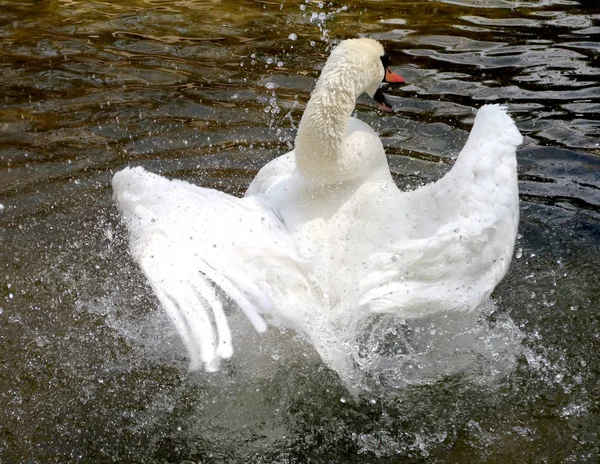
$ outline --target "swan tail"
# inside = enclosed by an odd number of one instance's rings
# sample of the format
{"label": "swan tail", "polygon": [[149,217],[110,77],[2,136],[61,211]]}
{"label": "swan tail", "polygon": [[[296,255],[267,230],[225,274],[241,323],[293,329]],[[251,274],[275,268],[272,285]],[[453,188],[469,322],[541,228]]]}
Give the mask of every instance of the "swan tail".
{"label": "swan tail", "polygon": [[[253,199],[239,199],[213,190],[201,188],[182,181],[170,180],[138,168],[125,168],[114,175],[113,182],[114,198],[127,226],[129,234],[131,255],[143,271],[160,303],[173,322],[189,353],[191,371],[203,367],[208,371],[219,370],[219,360],[230,358],[233,352],[232,335],[219,292],[226,294],[239,306],[258,332],[264,332],[267,326],[261,314],[270,313],[273,307],[269,283],[265,277],[270,264],[289,260],[285,230],[279,219],[264,205]],[[271,257],[258,263],[251,257],[256,255],[256,249],[268,250],[262,254]]]}

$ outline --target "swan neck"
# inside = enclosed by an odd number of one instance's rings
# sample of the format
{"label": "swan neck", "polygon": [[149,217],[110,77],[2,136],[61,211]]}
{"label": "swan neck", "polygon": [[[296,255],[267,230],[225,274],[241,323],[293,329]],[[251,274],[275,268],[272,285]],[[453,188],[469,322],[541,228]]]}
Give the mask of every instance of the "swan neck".
{"label": "swan neck", "polygon": [[311,96],[299,125],[296,141],[295,155],[297,168],[306,178],[316,182],[325,184],[337,182],[344,179],[349,174],[344,172],[344,141],[350,117],[355,106],[357,97],[356,83],[346,78],[351,74],[339,69],[330,70],[326,66]]}

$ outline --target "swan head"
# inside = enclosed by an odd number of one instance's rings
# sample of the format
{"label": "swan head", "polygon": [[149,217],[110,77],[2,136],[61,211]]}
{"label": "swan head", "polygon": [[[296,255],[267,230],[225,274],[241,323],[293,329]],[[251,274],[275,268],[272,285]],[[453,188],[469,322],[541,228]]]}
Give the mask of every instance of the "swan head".
{"label": "swan head", "polygon": [[386,106],[391,109],[380,87],[382,82],[395,83],[403,83],[404,79],[389,69],[391,62],[381,43],[373,39],[367,38],[343,40],[332,52],[323,70],[319,81],[340,80],[348,79],[354,82],[355,99],[365,93],[375,100],[382,106]]}
{"label": "swan head", "polygon": [[376,100],[384,109],[391,110],[391,106],[380,90],[380,86],[383,81],[397,83],[405,81],[389,69],[390,60],[379,41],[367,38],[343,40],[332,52],[326,63],[316,84],[299,125],[296,141],[295,155],[296,167],[305,178],[320,184],[330,184],[367,175],[379,166],[387,165],[382,145],[376,134],[365,124],[351,119],[351,115],[355,107],[357,98],[365,93]]}

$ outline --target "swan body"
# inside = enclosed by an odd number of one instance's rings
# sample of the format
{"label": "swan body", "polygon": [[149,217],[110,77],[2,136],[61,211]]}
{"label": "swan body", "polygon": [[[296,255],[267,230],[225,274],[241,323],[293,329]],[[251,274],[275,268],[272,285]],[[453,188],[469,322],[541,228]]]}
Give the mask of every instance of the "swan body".
{"label": "swan body", "polygon": [[123,169],[113,177],[114,199],[129,229],[131,256],[138,262],[160,302],[171,317],[188,349],[191,369],[217,370],[221,359],[233,355],[232,337],[221,298],[223,292],[241,308],[258,332],[266,330],[266,322],[290,326],[313,344],[323,360],[344,378],[350,378],[357,364],[355,346],[370,318],[378,315],[400,320],[424,318],[436,314],[467,313],[482,305],[505,274],[511,261],[518,223],[518,196],[515,152],[522,138],[512,120],[501,106],[487,104],[478,111],[470,136],[451,171],[436,182],[409,192],[400,192],[391,177],[381,140],[367,124],[351,117],[357,97],[364,91],[373,97],[386,72],[381,44],[371,39],[354,39],[340,42],[327,61],[299,125],[295,150],[271,161],[259,171],[243,199],[151,173],[140,167]]}

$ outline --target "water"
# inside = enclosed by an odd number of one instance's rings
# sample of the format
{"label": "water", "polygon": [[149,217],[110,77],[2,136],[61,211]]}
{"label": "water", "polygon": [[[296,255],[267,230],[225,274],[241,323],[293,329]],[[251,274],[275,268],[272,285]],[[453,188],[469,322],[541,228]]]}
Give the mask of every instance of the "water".
{"label": "water", "polygon": [[[2,3],[0,10],[0,263],[3,279],[0,296],[0,457],[5,462],[592,462],[600,460],[600,316],[600,152],[599,93],[600,10],[595,2],[564,0],[463,0],[399,2],[347,1],[343,3],[163,1]],[[304,341],[274,330],[259,338],[240,319],[233,321],[243,336],[235,359],[216,375],[187,374],[184,349],[127,253],[124,232],[111,202],[111,173],[130,163],[236,194],[241,194],[261,165],[289,148],[312,84],[334,41],[361,34],[382,40],[408,85],[388,90],[397,112],[382,116],[366,98],[358,103],[357,114],[379,131],[399,186],[410,187],[434,180],[449,168],[472,123],[472,109],[486,102],[506,102],[527,140],[518,153],[522,220],[512,268],[494,294],[496,306],[489,317],[492,324],[515,323],[523,337],[523,351],[510,372],[485,385],[467,376],[448,376],[441,381],[353,397]]]}

